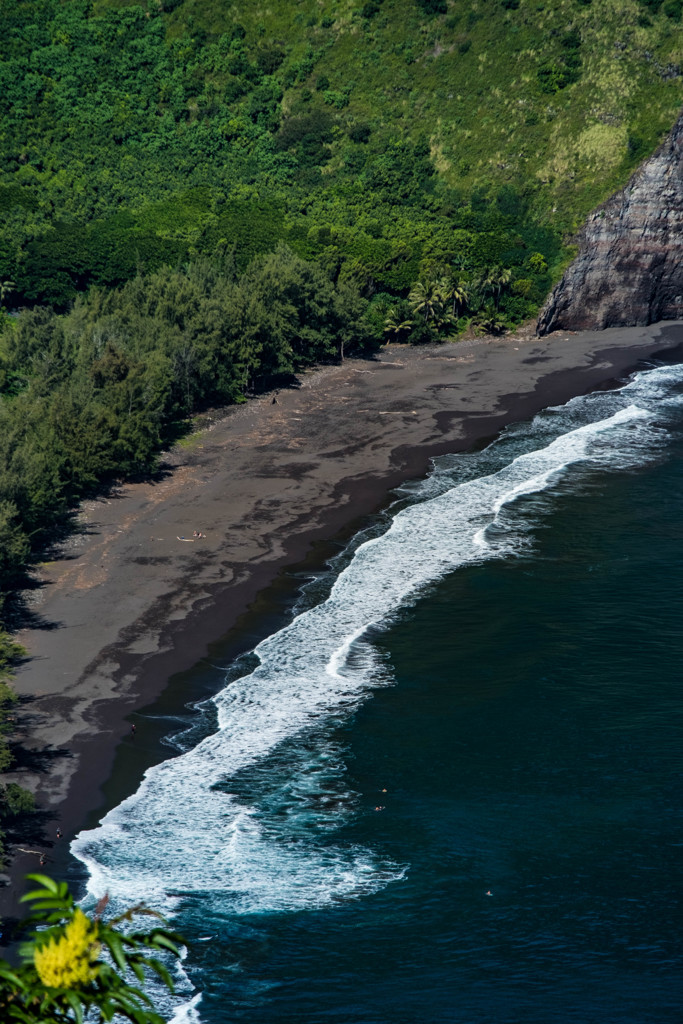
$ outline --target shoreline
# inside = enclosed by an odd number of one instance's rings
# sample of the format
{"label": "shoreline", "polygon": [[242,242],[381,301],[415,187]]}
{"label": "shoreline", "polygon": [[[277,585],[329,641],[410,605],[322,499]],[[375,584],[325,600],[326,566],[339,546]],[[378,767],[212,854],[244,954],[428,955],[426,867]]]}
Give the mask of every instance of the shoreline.
{"label": "shoreline", "polygon": [[[387,504],[391,489],[407,479],[423,476],[436,455],[472,448],[497,434],[505,426],[627,375],[641,361],[683,350],[683,322],[574,334],[560,332],[537,339],[528,328],[498,339],[485,338],[425,348],[388,347],[374,360],[356,359],[303,374],[300,387],[264,396],[229,411],[167,455],[155,481],[129,484],[83,505],[77,518],[82,531],[64,543],[59,560],[38,567],[30,624],[17,635],[30,654],[16,675],[18,734],[27,759],[4,777],[36,789],[44,830],[20,845],[48,852],[48,871],[78,879],[80,866],[68,854],[68,840],[110,804],[112,766],[125,752],[127,793],[149,765],[172,755],[155,734],[130,736],[129,717],[157,702],[175,679],[176,707],[209,694],[191,692],[192,670],[218,642],[234,655],[253,646],[255,633],[244,625],[263,613],[253,603],[273,600],[273,586],[287,569],[324,560],[323,547]],[[15,916],[24,873],[39,869],[36,855],[16,854],[10,869],[11,884],[0,892],[0,915]],[[65,839],[55,843],[55,826],[63,828]]]}

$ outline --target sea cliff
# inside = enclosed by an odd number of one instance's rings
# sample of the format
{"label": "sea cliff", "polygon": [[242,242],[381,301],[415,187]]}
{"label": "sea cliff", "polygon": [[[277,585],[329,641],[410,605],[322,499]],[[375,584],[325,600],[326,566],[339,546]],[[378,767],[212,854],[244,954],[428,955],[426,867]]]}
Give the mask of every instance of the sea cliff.
{"label": "sea cliff", "polygon": [[590,215],[580,233],[578,254],[552,292],[539,317],[536,333],[544,335],[556,330],[593,330],[608,327],[646,325],[662,320],[683,318],[683,112],[666,140],[653,155],[636,171],[627,184]]}

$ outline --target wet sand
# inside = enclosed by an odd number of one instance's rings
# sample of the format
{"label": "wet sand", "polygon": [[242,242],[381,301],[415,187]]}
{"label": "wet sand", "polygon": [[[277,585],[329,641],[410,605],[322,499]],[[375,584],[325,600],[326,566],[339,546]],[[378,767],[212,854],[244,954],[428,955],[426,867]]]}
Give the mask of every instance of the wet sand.
{"label": "wet sand", "polygon": [[[77,516],[79,531],[63,545],[56,560],[38,567],[31,599],[31,622],[18,637],[31,653],[16,675],[18,735],[26,754],[8,777],[34,789],[44,814],[43,832],[20,846],[50,853],[48,869],[60,874],[66,866],[68,840],[103,803],[103,794],[120,742],[131,746],[129,716],[161,695],[171,678],[204,658],[211,643],[226,635],[284,568],[302,562],[317,544],[383,505],[392,486],[427,472],[430,458],[491,438],[505,425],[625,375],[643,359],[657,358],[683,345],[683,322],[579,334],[559,332],[539,340],[530,328],[500,339],[485,338],[428,348],[387,347],[375,360],[354,360],[302,374],[299,387],[264,396],[220,414],[207,427],[164,456],[157,480],[123,485],[110,494],[84,504]],[[10,886],[0,893],[0,913],[14,914],[24,872],[38,869],[37,854],[17,853],[12,863]],[[125,788],[134,789],[147,762],[167,755],[157,753],[132,757]],[[65,838],[55,844],[55,827],[62,827]],[[178,699],[192,700],[190,687]]]}

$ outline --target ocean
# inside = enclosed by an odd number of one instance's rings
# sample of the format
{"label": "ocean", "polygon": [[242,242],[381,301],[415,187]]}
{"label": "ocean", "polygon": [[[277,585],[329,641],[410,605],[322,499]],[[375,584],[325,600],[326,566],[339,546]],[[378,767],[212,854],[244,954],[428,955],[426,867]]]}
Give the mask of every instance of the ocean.
{"label": "ocean", "polygon": [[188,942],[174,1001],[158,993],[159,1007],[176,1022],[267,1024],[437,1024],[663,1023],[681,1020],[681,865],[683,849],[683,365],[654,365],[611,390],[585,395],[507,429],[484,450],[438,458],[426,480],[405,483],[389,506],[302,588],[289,622],[215,677],[215,696],[192,709],[166,760],[148,771],[139,789],[71,845],[89,872],[88,901],[107,891],[121,907],[141,899],[166,914]]}

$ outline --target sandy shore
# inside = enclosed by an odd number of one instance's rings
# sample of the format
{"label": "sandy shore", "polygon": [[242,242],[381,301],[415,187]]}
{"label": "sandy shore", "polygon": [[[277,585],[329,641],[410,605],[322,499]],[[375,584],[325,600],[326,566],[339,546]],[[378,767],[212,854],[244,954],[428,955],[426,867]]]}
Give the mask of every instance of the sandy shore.
{"label": "sandy shore", "polygon": [[[40,806],[48,810],[43,832],[25,844],[27,849],[48,849],[58,871],[66,859],[66,842],[54,843],[56,825],[72,836],[103,802],[102,786],[110,776],[117,745],[131,742],[127,717],[162,693],[172,675],[188,669],[206,654],[209,644],[227,633],[283,568],[305,559],[315,542],[333,537],[347,524],[378,509],[398,482],[425,474],[433,455],[466,448],[548,405],[561,403],[631,371],[641,359],[654,358],[683,344],[683,323],[570,335],[561,332],[539,340],[529,329],[500,339],[483,339],[431,348],[388,347],[376,360],[355,360],[303,374],[300,388],[262,397],[234,409],[164,457],[163,471],[155,482],[126,484],[108,496],[85,504],[78,515],[81,531],[65,544],[58,560],[38,567],[31,622],[18,637],[32,655],[17,674],[19,734],[27,755],[12,777],[36,790]],[[36,854],[19,853],[12,866],[12,885],[1,894],[0,912],[12,913],[20,875],[38,867]]]}

